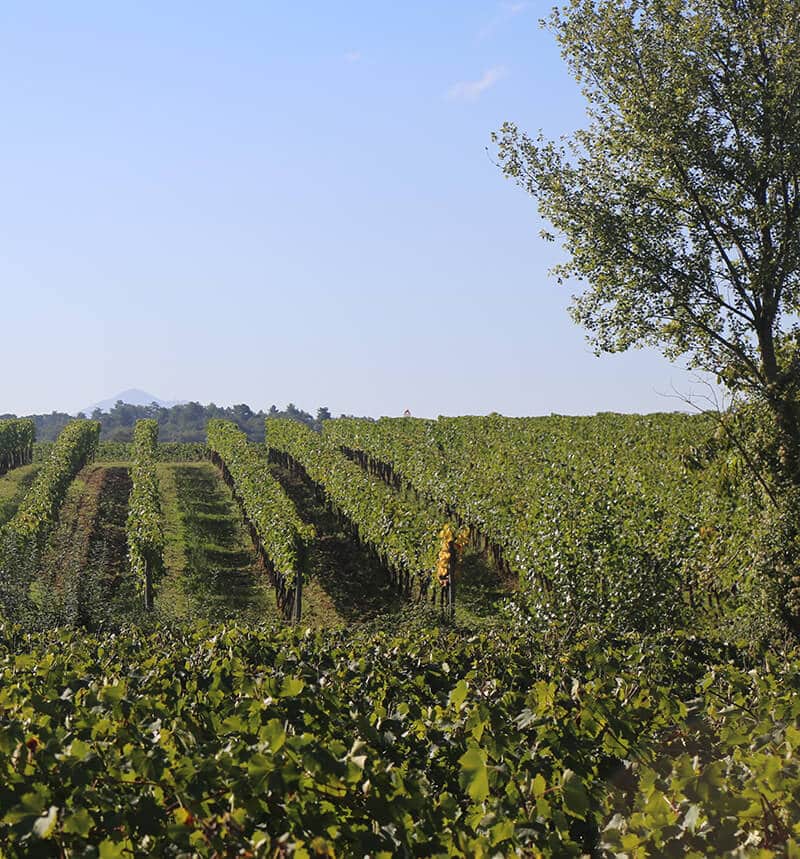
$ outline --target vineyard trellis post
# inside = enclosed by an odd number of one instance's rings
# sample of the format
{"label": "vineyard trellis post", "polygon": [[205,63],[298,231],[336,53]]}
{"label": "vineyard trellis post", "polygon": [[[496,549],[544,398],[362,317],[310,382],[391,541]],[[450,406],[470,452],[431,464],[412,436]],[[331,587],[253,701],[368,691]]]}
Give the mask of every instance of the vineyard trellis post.
{"label": "vineyard trellis post", "polygon": [[297,572],[294,591],[294,602],[292,612],[292,621],[296,623],[301,620],[302,607],[303,573]]}
{"label": "vineyard trellis post", "polygon": [[456,585],[455,580],[456,566],[455,559],[455,551],[450,562],[450,569],[448,577],[448,582],[446,588],[446,613],[450,620],[454,619],[455,614]]}
{"label": "vineyard trellis post", "polygon": [[455,539],[450,539],[447,547],[449,556],[447,562],[446,577],[440,581],[440,603],[443,614],[449,619],[453,620],[455,616],[455,610],[456,588],[455,581],[459,554],[456,545]]}
{"label": "vineyard trellis post", "polygon": [[146,611],[151,611],[153,607],[152,569],[149,560],[145,561],[144,580],[144,607]]}

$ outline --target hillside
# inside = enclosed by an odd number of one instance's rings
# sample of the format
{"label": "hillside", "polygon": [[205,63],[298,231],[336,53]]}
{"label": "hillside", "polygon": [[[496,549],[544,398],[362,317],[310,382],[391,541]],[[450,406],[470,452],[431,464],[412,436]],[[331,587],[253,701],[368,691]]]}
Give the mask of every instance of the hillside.
{"label": "hillside", "polygon": [[110,397],[78,410],[78,413],[90,416],[96,411],[105,413],[110,411],[119,403],[138,406],[149,406],[154,403],[159,407],[168,409],[173,406],[186,403],[186,400],[164,400],[140,389],[127,389],[114,396]]}

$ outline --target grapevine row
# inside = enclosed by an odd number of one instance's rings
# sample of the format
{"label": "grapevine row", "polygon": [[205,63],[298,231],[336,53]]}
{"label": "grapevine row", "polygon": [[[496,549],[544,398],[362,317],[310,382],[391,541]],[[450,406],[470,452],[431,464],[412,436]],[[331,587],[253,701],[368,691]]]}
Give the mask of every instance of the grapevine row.
{"label": "grapevine row", "polygon": [[500,570],[510,576],[516,572],[506,559],[506,554],[489,522],[479,526],[475,518],[470,519],[464,499],[464,488],[453,485],[446,472],[450,466],[451,454],[441,446],[435,436],[436,422],[424,419],[402,419],[382,418],[378,421],[342,418],[324,423],[324,436],[364,470],[398,491],[412,491],[424,502],[433,504],[440,508],[446,516],[468,527],[472,544],[476,548],[489,553]]}
{"label": "grapevine row", "polygon": [[275,585],[279,607],[287,618],[299,621],[302,609],[302,592],[303,578],[307,563],[309,545],[314,537],[314,529],[301,520],[294,505],[270,472],[268,463],[248,442],[247,437],[231,422],[213,418],[208,424],[207,434],[213,462],[220,468],[224,479],[240,505],[250,528],[253,541]]}
{"label": "grapevine row", "polygon": [[149,610],[153,605],[153,593],[154,581],[163,570],[164,537],[158,479],[156,469],[158,441],[158,423],[155,419],[137,420],[134,431],[133,450],[134,462],[131,470],[132,484],[126,528],[128,545],[128,554],[132,572],[143,593],[145,608]]}
{"label": "grapevine row", "polygon": [[62,430],[50,453],[49,457],[40,470],[15,515],[6,527],[7,532],[18,539],[29,540],[40,546],[57,521],[58,512],[71,482],[83,466],[93,458],[99,440],[100,424],[94,421],[75,421]]}
{"label": "grapevine row", "polygon": [[[290,468],[301,469],[334,509],[350,526],[354,536],[373,551],[389,571],[394,583],[410,595],[415,582],[419,599],[425,598],[429,590],[433,574],[437,574],[440,600],[452,611],[454,602],[454,568],[463,544],[463,535],[429,506],[394,491],[379,480],[367,474],[321,436],[296,421],[269,418],[266,423],[266,438],[271,457]],[[433,600],[438,597],[434,589]]]}
{"label": "grapevine row", "polygon": [[587,618],[603,615],[622,618],[638,596],[636,625],[656,624],[681,611],[683,601],[699,611],[713,610],[729,591],[744,558],[740,538],[753,514],[751,500],[736,481],[728,461],[713,462],[707,468],[695,462],[698,450],[707,449],[714,423],[709,417],[672,414],[641,416],[605,414],[587,418],[549,417],[539,418],[467,417],[432,420],[384,418],[376,422],[352,419],[325,422],[324,436],[374,474],[395,486],[408,485],[469,528],[504,570],[511,571],[533,592],[543,618],[571,615]]}
{"label": "grapevine row", "polygon": [[33,458],[33,448],[35,437],[35,429],[33,421],[28,419],[10,419],[0,421],[0,475],[14,468],[30,463]]}

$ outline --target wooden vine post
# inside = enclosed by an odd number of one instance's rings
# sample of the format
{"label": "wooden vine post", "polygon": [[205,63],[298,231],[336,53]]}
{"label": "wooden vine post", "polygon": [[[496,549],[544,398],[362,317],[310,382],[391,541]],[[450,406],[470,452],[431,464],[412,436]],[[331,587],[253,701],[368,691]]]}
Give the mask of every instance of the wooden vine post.
{"label": "wooden vine post", "polygon": [[445,601],[445,613],[448,618],[452,620],[455,616],[456,582],[456,574],[458,554],[455,544],[455,540],[450,542],[450,558],[448,564],[448,572],[444,595]]}
{"label": "wooden vine post", "polygon": [[436,570],[436,576],[439,586],[439,600],[442,611],[451,620],[455,618],[456,585],[456,577],[462,555],[469,536],[469,530],[464,528],[457,532],[452,524],[448,522],[443,527],[440,534],[440,550]]}
{"label": "wooden vine post", "polygon": [[152,568],[149,559],[145,562],[144,579],[144,607],[146,611],[151,611],[153,607],[153,595]]}
{"label": "wooden vine post", "polygon": [[294,583],[294,587],[293,602],[291,608],[291,621],[298,624],[301,619],[302,611],[303,582],[307,572],[309,563],[308,550],[308,545],[302,540],[296,540],[296,547],[298,560]]}
{"label": "wooden vine post", "polygon": [[297,623],[301,620],[302,604],[303,576],[302,572],[298,572],[296,576],[294,591],[294,602],[292,612],[292,622]]}

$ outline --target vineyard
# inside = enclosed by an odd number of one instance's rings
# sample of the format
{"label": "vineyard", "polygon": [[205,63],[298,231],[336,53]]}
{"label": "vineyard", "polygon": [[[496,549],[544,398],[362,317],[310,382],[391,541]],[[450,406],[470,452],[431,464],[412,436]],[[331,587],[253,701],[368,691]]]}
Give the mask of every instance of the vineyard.
{"label": "vineyard", "polygon": [[98,423],[76,420],[53,443],[35,444],[30,421],[0,421],[0,857],[317,856],[800,856],[800,653],[778,621],[759,607],[756,533],[765,502],[738,450],[724,443],[716,416],[602,414],[592,417],[325,420],[321,433],[289,419],[267,419],[263,443],[253,443],[233,422],[209,420],[206,444],[160,443],[155,419],[137,422],[132,443],[100,443]]}

